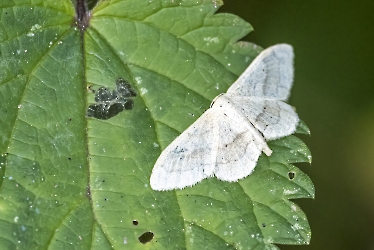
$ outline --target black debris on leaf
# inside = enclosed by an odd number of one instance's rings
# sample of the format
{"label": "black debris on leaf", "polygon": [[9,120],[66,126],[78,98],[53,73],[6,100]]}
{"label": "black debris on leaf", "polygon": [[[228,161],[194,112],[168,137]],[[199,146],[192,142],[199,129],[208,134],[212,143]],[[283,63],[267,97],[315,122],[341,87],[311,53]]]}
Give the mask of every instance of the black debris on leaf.
{"label": "black debris on leaf", "polygon": [[[95,96],[95,101],[98,102],[109,102],[114,99],[113,95],[110,91],[109,89],[102,87],[98,89]],[[114,89],[113,93],[115,91]]]}
{"label": "black debris on leaf", "polygon": [[124,97],[136,97],[136,93],[132,88],[128,81],[125,80],[121,78],[118,78],[116,81],[116,86],[118,93],[122,95]]}
{"label": "black debris on leaf", "polygon": [[116,90],[111,90],[104,87],[99,88],[96,92],[95,97],[96,104],[92,104],[88,106],[87,113],[87,117],[93,117],[99,119],[106,120],[110,118],[115,116],[121,112],[125,110],[131,110],[134,106],[134,102],[131,97],[136,97],[136,93],[129,83],[129,82],[119,77],[116,81]]}

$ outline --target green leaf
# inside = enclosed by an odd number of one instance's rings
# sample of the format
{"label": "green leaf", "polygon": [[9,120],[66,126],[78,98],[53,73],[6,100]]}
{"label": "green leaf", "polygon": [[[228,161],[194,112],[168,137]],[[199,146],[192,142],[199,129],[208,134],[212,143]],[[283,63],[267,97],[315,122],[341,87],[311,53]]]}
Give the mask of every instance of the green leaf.
{"label": "green leaf", "polygon": [[[253,29],[250,25],[235,15],[227,14],[214,14],[222,2],[209,0],[176,0],[170,1],[130,0],[102,1],[94,9],[90,17],[88,29],[81,33],[76,25],[74,8],[69,0],[19,0],[1,3],[0,46],[0,114],[2,118],[0,124],[0,173],[3,177],[0,182],[0,249],[7,249],[221,249],[278,249],[274,244],[307,244],[310,240],[310,229],[305,214],[289,199],[314,197],[314,188],[309,178],[292,164],[311,161],[310,152],[302,141],[293,136],[270,142],[273,153],[271,157],[261,156],[253,174],[239,182],[229,183],[210,178],[191,188],[167,192],[156,192],[149,187],[149,179],[154,163],[161,152],[174,138],[191,124],[208,108],[213,98],[228,88],[262,49],[248,42],[235,42]],[[304,133],[309,130],[302,122],[297,132]]]}
{"label": "green leaf", "polygon": [[310,136],[310,131],[306,124],[302,121],[300,121],[296,131],[296,133],[305,134],[309,134]]}

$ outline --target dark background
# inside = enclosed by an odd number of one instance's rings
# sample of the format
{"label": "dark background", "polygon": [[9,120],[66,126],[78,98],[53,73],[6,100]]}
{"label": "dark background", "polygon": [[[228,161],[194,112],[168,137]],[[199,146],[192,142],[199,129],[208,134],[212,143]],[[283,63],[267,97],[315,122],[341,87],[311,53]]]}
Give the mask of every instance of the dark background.
{"label": "dark background", "polygon": [[300,168],[310,176],[316,187],[316,200],[296,200],[308,217],[312,230],[312,240],[309,246],[278,246],[283,250],[300,249],[317,250],[374,249],[374,151],[374,1],[290,0],[226,0],[220,12],[234,13],[252,24],[256,30],[243,39],[256,43],[264,48],[279,43],[288,43],[294,46],[296,56],[295,67],[296,72],[290,103],[297,108],[298,114],[311,130],[311,136],[300,136],[312,151],[313,159],[312,164],[298,164]]}

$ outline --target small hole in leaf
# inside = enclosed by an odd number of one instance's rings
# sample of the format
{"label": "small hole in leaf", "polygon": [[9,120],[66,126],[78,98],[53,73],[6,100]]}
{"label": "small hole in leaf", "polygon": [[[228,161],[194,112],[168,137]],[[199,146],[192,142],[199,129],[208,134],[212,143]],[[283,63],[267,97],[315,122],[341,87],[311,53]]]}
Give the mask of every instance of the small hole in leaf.
{"label": "small hole in leaf", "polygon": [[266,227],[266,224],[264,223],[262,223],[262,227]]}
{"label": "small hole in leaf", "polygon": [[134,226],[136,226],[140,223],[136,220],[132,220],[134,221],[132,222]]}
{"label": "small hole in leaf", "polygon": [[141,243],[145,244],[149,242],[153,239],[154,235],[154,233],[150,232],[146,232],[144,233],[138,238]]}
{"label": "small hole in leaf", "polygon": [[294,172],[290,172],[289,171],[288,176],[290,180],[294,179],[295,175],[295,173]]}

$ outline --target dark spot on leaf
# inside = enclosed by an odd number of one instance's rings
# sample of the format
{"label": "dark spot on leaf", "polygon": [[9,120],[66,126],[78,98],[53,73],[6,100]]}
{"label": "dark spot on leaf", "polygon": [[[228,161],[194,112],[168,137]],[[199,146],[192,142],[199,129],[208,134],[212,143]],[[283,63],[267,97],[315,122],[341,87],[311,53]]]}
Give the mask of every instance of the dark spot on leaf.
{"label": "dark spot on leaf", "polygon": [[129,110],[133,109],[134,105],[134,101],[130,99],[129,99],[125,102],[124,106],[125,110]]}
{"label": "dark spot on leaf", "polygon": [[132,222],[134,226],[136,226],[140,223],[136,220],[132,220],[134,221]]}
{"label": "dark spot on leaf", "polygon": [[136,97],[136,92],[127,81],[119,77],[116,81],[116,89],[112,90],[102,87],[98,89],[95,95],[95,101],[98,103],[89,105],[87,112],[87,117],[93,117],[98,119],[107,120],[125,110],[131,110],[134,106],[134,102],[130,97]]}
{"label": "dark spot on leaf", "polygon": [[262,227],[266,227],[266,224],[264,223],[262,223]]}
{"label": "dark spot on leaf", "polygon": [[113,96],[110,90],[104,87],[100,87],[102,88],[99,88],[95,96],[95,101],[98,102],[102,102],[111,101],[113,98]]}
{"label": "dark spot on leaf", "polygon": [[150,232],[146,232],[144,233],[138,238],[141,243],[145,244],[149,242],[153,239],[154,235],[154,233]]}
{"label": "dark spot on leaf", "polygon": [[86,189],[86,194],[89,199],[91,199],[91,195],[90,186],[87,186]]}
{"label": "dark spot on leaf", "polygon": [[105,182],[105,180],[104,180],[101,182]]}
{"label": "dark spot on leaf", "polygon": [[294,172],[290,172],[289,171],[288,176],[290,180],[294,179],[295,175],[295,173]]}
{"label": "dark spot on leaf", "polygon": [[109,106],[109,107],[107,111],[109,117],[112,117],[123,111],[125,108],[124,104],[120,103],[114,103],[113,105]]}
{"label": "dark spot on leaf", "polygon": [[132,88],[128,81],[125,80],[121,78],[118,78],[116,81],[116,88],[118,93],[123,97],[136,97],[137,95],[135,91]]}

